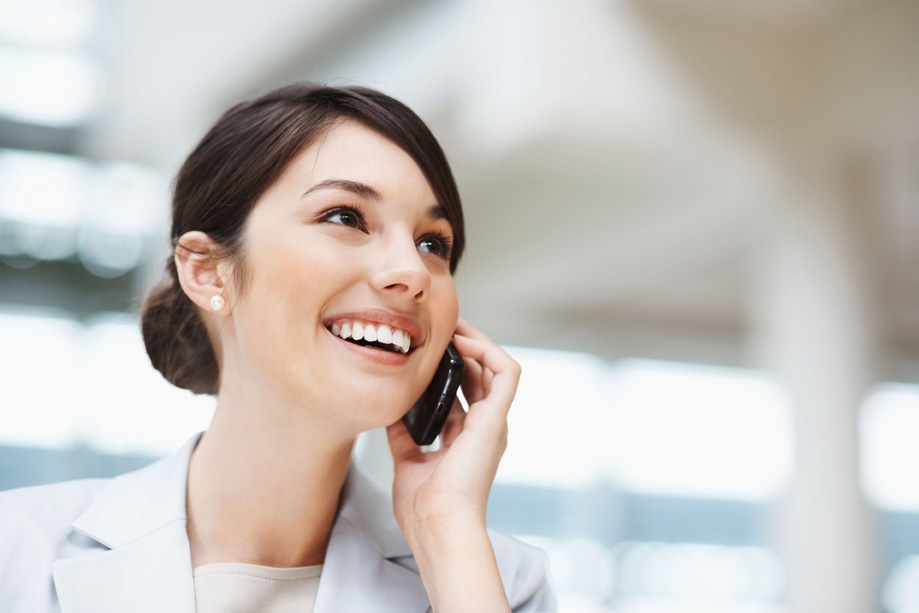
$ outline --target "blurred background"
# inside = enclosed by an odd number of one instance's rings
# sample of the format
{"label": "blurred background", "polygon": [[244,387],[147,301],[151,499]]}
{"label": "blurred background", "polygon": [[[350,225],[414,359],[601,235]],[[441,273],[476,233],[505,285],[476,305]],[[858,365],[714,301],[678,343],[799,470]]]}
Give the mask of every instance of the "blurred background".
{"label": "blurred background", "polygon": [[[450,157],[465,202],[469,249],[457,275],[463,315],[505,346],[525,369],[511,419],[511,440],[490,501],[490,525],[547,549],[562,611],[648,613],[905,613],[919,611],[919,194],[919,2],[888,0],[496,0],[223,0],[0,0],[0,489],[127,471],[170,453],[209,422],[214,400],[173,389],[148,365],[135,316],[142,296],[159,278],[168,253],[169,182],[184,157],[223,110],[242,99],[300,78],[376,87],[406,102],[429,123]],[[386,451],[377,432],[359,442],[358,459],[381,479],[387,478]]]}

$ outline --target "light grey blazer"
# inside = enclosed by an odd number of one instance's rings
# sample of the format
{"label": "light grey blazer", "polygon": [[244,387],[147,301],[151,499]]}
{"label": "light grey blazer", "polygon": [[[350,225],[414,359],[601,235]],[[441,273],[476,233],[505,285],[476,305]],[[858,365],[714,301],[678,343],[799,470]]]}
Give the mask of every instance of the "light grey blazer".
{"label": "light grey blazer", "polygon": [[[0,492],[0,610],[4,613],[144,613],[148,612],[193,613],[195,609],[193,574],[186,528],[186,481],[190,456],[201,434],[190,439],[177,454],[113,479],[92,479]],[[314,609],[316,613],[383,611],[407,613],[430,611],[429,601],[410,551],[393,517],[390,496],[352,466],[345,487],[341,509],[331,534]],[[504,585],[514,612],[555,611],[554,596],[547,582],[545,555],[539,550],[502,534],[490,533]]]}

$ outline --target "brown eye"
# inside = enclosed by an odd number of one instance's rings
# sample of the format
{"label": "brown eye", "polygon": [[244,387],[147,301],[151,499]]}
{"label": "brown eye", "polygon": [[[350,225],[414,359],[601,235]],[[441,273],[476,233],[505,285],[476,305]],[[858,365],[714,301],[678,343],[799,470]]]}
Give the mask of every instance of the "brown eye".
{"label": "brown eye", "polygon": [[322,217],[322,221],[365,231],[365,223],[362,214],[356,209],[349,207],[339,207],[325,213]]}
{"label": "brown eye", "polygon": [[449,259],[451,247],[449,238],[438,235],[427,235],[416,243],[419,250],[425,253],[430,253],[443,259]]}

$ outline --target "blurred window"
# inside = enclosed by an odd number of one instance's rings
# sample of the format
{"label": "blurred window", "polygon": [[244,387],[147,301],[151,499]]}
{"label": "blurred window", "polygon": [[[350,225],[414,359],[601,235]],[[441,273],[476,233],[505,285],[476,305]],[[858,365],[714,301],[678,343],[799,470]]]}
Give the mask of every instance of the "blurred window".
{"label": "blurred window", "polygon": [[166,382],[152,366],[147,357],[136,318],[120,314],[99,314],[84,324],[52,313],[47,316],[0,313],[0,372],[4,373],[4,385],[0,387],[0,402],[5,418],[0,426],[0,445],[57,450],[82,447],[110,454],[160,456],[172,453],[192,434],[207,427],[215,404],[213,397],[193,395]]}
{"label": "blurred window", "polygon": [[156,236],[154,232],[165,225],[164,180],[160,174],[141,166],[123,163],[93,165],[79,157],[26,151],[0,150],[0,259],[9,265],[20,267],[40,261],[78,261],[89,272],[98,277],[108,278],[120,276],[138,267]]}
{"label": "blurred window", "polygon": [[783,613],[784,574],[777,556],[768,549],[768,506],[786,484],[792,468],[792,427],[789,403],[778,386],[760,373],[750,370],[642,360],[604,361],[590,355],[511,347],[507,351],[522,364],[523,374],[510,417],[509,447],[499,471],[489,508],[490,523],[547,549],[562,611],[611,611],[635,613],[734,612]]}
{"label": "blurred window", "polygon": [[0,40],[24,46],[57,49],[77,48],[89,41],[97,20],[97,6],[93,0],[0,0]]}
{"label": "blurred window", "polygon": [[95,62],[89,57],[70,53],[42,51],[4,46],[0,46],[0,74],[4,75],[4,85],[0,90],[0,115],[18,122],[58,127],[66,127],[85,122],[98,105],[101,89],[101,73]]}
{"label": "blurred window", "polygon": [[888,383],[876,387],[866,398],[860,418],[862,484],[867,497],[879,510],[881,539],[882,567],[885,573],[882,589],[882,602],[889,613],[910,613],[919,610],[919,481],[916,477],[916,467],[919,463],[919,446],[915,443],[919,430],[919,385],[892,384]]}
{"label": "blurred window", "polygon": [[[792,459],[791,443],[792,427],[789,406],[779,387],[757,372],[740,369],[637,360],[627,360],[610,364],[588,355],[532,349],[507,348],[524,368],[510,422],[510,443],[514,451],[501,466],[498,481],[570,487],[606,480],[624,490],[647,494],[748,501],[770,501],[789,478]],[[545,454],[547,444],[554,452]]]}
{"label": "blurred window", "polygon": [[919,512],[919,481],[916,477],[916,468],[919,464],[919,445],[916,440],[919,433],[919,386],[886,384],[878,387],[867,396],[861,415],[861,469],[863,486],[869,499],[877,506],[887,510]]}
{"label": "blurred window", "polygon": [[76,126],[87,121],[100,102],[103,86],[102,72],[97,61],[89,51],[97,25],[96,6],[92,0],[0,0],[0,71],[5,85],[0,89],[0,117],[26,124],[56,127]]}

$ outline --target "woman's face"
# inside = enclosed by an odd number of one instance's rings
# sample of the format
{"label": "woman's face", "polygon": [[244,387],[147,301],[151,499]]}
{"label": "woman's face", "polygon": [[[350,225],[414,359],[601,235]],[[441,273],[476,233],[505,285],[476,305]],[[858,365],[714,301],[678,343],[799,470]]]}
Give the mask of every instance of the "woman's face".
{"label": "woman's face", "polygon": [[[248,281],[242,291],[226,288],[232,309],[229,324],[221,331],[224,353],[222,380],[249,386],[275,406],[293,406],[348,435],[394,422],[407,411],[429,383],[458,321],[458,299],[449,266],[452,229],[419,167],[406,152],[376,132],[355,121],[341,121],[322,139],[296,156],[277,182],[260,198],[247,221],[243,256]],[[375,335],[377,346],[365,345]]]}

